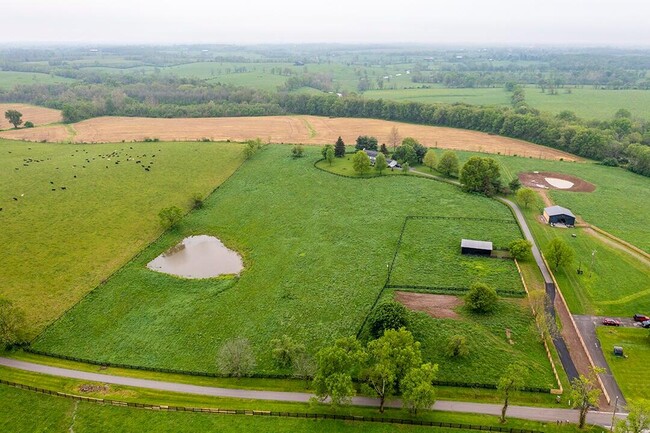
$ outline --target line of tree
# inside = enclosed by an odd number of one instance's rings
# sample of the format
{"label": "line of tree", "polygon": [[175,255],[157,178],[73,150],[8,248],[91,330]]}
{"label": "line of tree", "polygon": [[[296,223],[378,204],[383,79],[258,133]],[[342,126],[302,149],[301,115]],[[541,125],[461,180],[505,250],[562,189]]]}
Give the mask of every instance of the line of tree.
{"label": "line of tree", "polygon": [[325,116],[373,118],[395,121],[469,129],[521,139],[603,162],[609,165],[622,165],[639,174],[650,176],[650,123],[633,119],[627,110],[619,110],[611,121],[583,122],[570,112],[563,112],[555,116],[532,109],[518,96],[516,107],[476,106],[460,104],[431,104],[364,99],[355,95],[340,97],[334,94],[312,95],[285,93],[274,94],[258,90],[231,86],[209,84],[204,82],[169,78],[157,80],[147,78],[140,82],[123,84],[118,78],[114,84],[75,84],[18,86],[12,90],[0,91],[0,101],[33,103],[63,110],[64,122],[74,122],[92,117],[108,115],[155,117],[193,117],[256,116],[290,114],[305,114]]}

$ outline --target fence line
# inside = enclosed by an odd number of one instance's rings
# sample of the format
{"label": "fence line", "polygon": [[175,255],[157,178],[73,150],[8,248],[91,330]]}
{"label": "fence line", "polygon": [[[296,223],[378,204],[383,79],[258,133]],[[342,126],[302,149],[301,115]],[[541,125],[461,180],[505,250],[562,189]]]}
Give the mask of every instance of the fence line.
{"label": "fence line", "polygon": [[439,422],[420,420],[346,415],[297,412],[263,411],[257,410],[241,409],[205,408],[195,407],[160,405],[87,397],[25,385],[0,379],[0,384],[41,394],[66,398],[77,401],[103,405],[145,409],[170,412],[189,412],[213,414],[280,417],[287,418],[322,419],[395,424],[428,426],[435,427],[498,432],[505,433],[543,433],[535,430],[508,428],[497,426],[491,426],[467,424]]}

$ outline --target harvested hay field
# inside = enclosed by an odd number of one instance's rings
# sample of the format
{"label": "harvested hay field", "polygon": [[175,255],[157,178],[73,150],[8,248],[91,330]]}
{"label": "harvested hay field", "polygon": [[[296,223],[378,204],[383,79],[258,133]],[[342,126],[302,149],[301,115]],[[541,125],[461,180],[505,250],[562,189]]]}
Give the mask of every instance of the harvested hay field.
{"label": "harvested hay field", "polygon": [[397,291],[396,290],[395,295],[396,300],[412,310],[425,312],[430,316],[434,318],[438,318],[457,319],[459,316],[455,309],[463,304],[462,299],[456,296],[448,295],[431,294]]}
{"label": "harvested hay field", "polygon": [[34,141],[50,140],[54,137],[71,137],[74,142],[104,142],[141,141],[147,138],[157,138],[164,141],[183,141],[209,138],[218,141],[242,141],[259,137],[265,142],[282,143],[299,143],[315,145],[333,144],[339,136],[350,146],[359,135],[375,135],[380,142],[389,143],[388,137],[393,126],[397,127],[401,137],[414,137],[426,146],[450,149],[495,153],[556,160],[562,158],[569,161],[580,160],[579,157],[557,150],[523,141],[479,132],[459,129],[418,125],[372,119],[334,118],[311,116],[269,116],[264,117],[164,119],[154,118],[105,117],[86,120],[73,125],[74,130],[68,133],[63,126],[55,126],[62,131],[57,132],[40,128],[2,132],[1,137]]}
{"label": "harvested hay field", "polygon": [[[0,111],[2,115],[0,118],[0,129],[8,129],[14,127],[5,119],[4,114],[7,110],[17,110],[23,114],[22,121],[30,121],[34,123],[34,125],[43,125],[51,123],[60,122],[62,119],[61,112],[58,110],[30,105],[24,104],[2,103],[0,106]],[[18,130],[15,132],[21,132],[26,130]]]}
{"label": "harvested hay field", "polygon": [[596,189],[595,185],[580,178],[575,176],[562,173],[544,172],[528,172],[526,173],[520,173],[518,176],[522,184],[529,187],[537,189],[546,190],[552,189],[557,190],[579,192],[592,192]]}

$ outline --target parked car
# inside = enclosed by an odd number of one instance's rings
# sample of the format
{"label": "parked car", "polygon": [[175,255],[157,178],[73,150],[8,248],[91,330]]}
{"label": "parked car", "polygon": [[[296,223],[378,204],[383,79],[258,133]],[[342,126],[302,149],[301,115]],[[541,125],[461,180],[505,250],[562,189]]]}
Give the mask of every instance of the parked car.
{"label": "parked car", "polygon": [[644,328],[650,328],[650,320],[645,321],[641,322],[641,326]]}
{"label": "parked car", "polygon": [[602,324],[606,326],[621,326],[621,322],[618,320],[609,318],[605,318],[602,320]]}
{"label": "parked car", "polygon": [[635,314],[633,317],[634,321],[638,322],[642,322],[649,321],[650,319],[647,315],[639,314]]}

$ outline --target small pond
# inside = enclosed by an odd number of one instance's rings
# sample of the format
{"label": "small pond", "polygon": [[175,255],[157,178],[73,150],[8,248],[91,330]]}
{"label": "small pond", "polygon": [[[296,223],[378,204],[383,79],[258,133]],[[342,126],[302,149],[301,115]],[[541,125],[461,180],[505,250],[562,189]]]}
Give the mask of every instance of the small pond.
{"label": "small pond", "polygon": [[239,274],[243,268],[243,261],[238,253],[229,249],[218,239],[212,236],[200,235],[185,238],[182,242],[171,248],[147,264],[148,269],[190,279],[210,278],[228,274]]}

